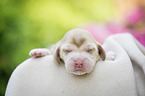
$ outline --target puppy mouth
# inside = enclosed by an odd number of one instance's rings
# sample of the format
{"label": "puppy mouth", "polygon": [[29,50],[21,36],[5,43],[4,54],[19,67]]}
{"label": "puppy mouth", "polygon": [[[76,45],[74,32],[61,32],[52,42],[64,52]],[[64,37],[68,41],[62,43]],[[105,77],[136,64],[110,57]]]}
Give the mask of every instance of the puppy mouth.
{"label": "puppy mouth", "polygon": [[76,68],[72,73],[76,75],[83,75],[87,73],[81,68]]}
{"label": "puppy mouth", "polygon": [[81,70],[79,71],[72,72],[73,74],[78,75],[82,75],[86,74],[86,72]]}
{"label": "puppy mouth", "polygon": [[66,62],[65,65],[67,72],[71,73],[75,75],[83,75],[91,72],[93,67],[89,62],[83,62],[83,66],[80,64],[79,66],[75,65],[77,66],[73,65],[76,63],[72,62]]}

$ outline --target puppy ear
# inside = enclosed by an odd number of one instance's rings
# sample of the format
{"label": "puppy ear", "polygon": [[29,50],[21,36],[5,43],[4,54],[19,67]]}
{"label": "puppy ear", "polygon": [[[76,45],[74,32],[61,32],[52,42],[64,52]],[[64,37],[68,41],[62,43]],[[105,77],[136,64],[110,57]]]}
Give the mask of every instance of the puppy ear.
{"label": "puppy ear", "polygon": [[55,50],[54,55],[54,59],[57,64],[62,64],[63,62],[63,61],[60,56],[60,48],[59,47]]}
{"label": "puppy ear", "polygon": [[101,59],[104,61],[106,57],[106,54],[103,48],[99,45],[98,46],[99,54]]}

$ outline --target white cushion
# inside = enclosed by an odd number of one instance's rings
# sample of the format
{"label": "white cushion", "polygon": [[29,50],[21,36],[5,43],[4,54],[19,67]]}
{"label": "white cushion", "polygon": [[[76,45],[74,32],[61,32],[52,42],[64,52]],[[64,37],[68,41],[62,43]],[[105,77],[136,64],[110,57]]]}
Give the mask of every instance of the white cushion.
{"label": "white cushion", "polygon": [[[64,65],[58,65],[54,63],[52,55],[46,56],[39,58],[31,58],[27,60],[22,63],[15,69],[10,78],[6,91],[6,96],[139,96],[145,96],[144,92],[145,90],[145,76],[143,72],[140,67],[138,67],[138,62],[131,62],[130,56],[126,50],[122,46],[116,38],[123,38],[125,37],[121,33],[118,37],[118,35],[112,36],[107,39],[103,45],[103,49],[104,48],[106,52],[112,51],[115,52],[116,56],[114,61],[108,60],[103,61],[99,61],[96,65],[93,72],[90,72],[92,73],[81,76],[77,76],[69,73],[65,71]],[[132,63],[133,65],[134,63],[137,67],[133,67]],[[133,53],[130,55],[134,55],[137,53]],[[125,34],[126,37],[126,35],[130,36],[129,34]],[[143,46],[141,50],[144,50]],[[133,51],[133,47],[131,50]],[[141,55],[136,55],[139,56]],[[138,77],[137,79],[135,78]]]}

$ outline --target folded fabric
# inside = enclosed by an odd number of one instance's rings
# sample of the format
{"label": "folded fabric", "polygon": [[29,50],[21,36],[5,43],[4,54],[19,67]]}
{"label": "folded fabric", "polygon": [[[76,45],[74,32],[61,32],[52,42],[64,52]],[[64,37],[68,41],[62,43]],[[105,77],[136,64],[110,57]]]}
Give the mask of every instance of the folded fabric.
{"label": "folded fabric", "polygon": [[101,61],[97,62],[93,72],[90,73],[85,75],[79,76],[74,75],[69,73],[65,71],[64,65],[58,65],[54,63],[52,54],[50,55],[38,58],[31,58],[27,60],[22,63],[16,68],[12,74],[8,83],[5,96],[145,96],[145,74],[144,76],[145,68],[145,48],[129,34],[117,34],[119,35],[114,35],[107,38],[103,45],[103,47],[107,53],[111,51],[115,53],[115,59],[113,60],[109,60]]}

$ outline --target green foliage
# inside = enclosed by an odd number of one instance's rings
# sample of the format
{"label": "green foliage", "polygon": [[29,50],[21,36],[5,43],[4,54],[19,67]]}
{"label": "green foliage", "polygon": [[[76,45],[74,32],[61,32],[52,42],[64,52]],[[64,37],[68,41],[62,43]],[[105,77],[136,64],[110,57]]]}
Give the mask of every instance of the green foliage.
{"label": "green foliage", "polygon": [[114,14],[113,5],[112,1],[100,0],[1,0],[0,3],[0,57],[0,96],[3,96],[5,91],[6,86],[9,78],[12,72],[20,63],[29,58],[28,54],[30,50],[34,48],[45,47],[50,44],[53,44],[60,40],[67,31],[73,28],[79,27],[87,23],[92,21],[95,22],[102,22],[109,19]]}

